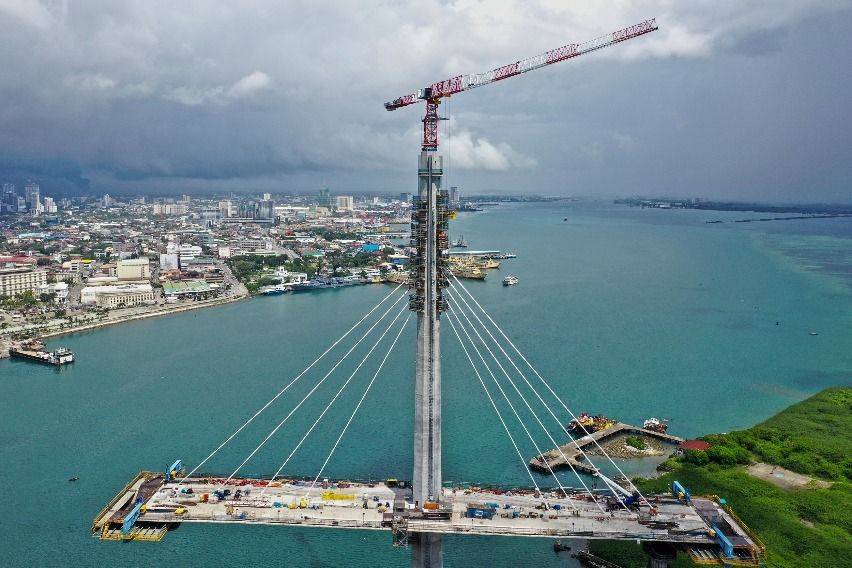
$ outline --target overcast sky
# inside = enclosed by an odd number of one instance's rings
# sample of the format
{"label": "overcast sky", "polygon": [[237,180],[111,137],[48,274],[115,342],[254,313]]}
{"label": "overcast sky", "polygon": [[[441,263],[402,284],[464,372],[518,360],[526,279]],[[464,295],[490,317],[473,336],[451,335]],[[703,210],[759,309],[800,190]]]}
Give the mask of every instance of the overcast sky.
{"label": "overcast sky", "polygon": [[738,0],[634,1],[349,1],[0,0],[0,182],[35,177],[47,192],[85,186],[93,192],[227,190],[313,191],[326,184],[335,192],[414,190],[422,105],[386,112],[382,103],[452,75],[482,71],[568,43],[581,42],[655,16],[661,30],[632,41],[457,96],[442,106],[442,152],[449,163],[449,182],[469,193],[500,192],[581,195],[678,195],[761,200],[852,201],[852,1],[786,0],[747,3]]}

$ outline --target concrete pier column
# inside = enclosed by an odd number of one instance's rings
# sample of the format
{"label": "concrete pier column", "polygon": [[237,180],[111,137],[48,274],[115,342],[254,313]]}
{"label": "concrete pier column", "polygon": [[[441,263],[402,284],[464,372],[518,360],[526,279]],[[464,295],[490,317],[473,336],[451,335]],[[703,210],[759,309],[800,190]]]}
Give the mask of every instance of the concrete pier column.
{"label": "concrete pier column", "polygon": [[675,561],[677,556],[677,551],[675,547],[668,543],[648,542],[643,542],[643,549],[650,557],[647,564],[648,568],[670,568],[671,563]]}
{"label": "concrete pier column", "polygon": [[[412,484],[413,498],[421,508],[428,501],[437,502],[441,500],[442,481],[441,466],[441,389],[440,338],[441,284],[444,280],[440,273],[441,263],[439,259],[446,242],[445,222],[443,218],[441,189],[442,163],[441,157],[435,153],[424,150],[419,157],[418,175],[419,189],[412,212],[412,241],[416,248],[416,258],[412,265],[412,277],[414,289],[410,306],[418,315],[415,380],[414,423],[414,458]],[[420,534],[419,538],[412,540],[412,568],[442,568],[442,536],[435,534]]]}

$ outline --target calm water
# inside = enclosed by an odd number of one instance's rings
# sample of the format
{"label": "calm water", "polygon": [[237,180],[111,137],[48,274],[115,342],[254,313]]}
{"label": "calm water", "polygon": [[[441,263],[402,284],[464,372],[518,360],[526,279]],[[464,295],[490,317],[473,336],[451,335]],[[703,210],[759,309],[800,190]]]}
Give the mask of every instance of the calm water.
{"label": "calm water", "polygon": [[[467,285],[576,411],[603,412],[634,424],[651,415],[670,419],[672,432],[686,436],[746,427],[824,387],[849,382],[852,375],[852,222],[845,220],[706,225],[706,218],[741,219],[751,214],[637,210],[592,203],[520,205],[463,215],[452,227],[476,248],[496,248],[518,253],[486,281]],[[392,548],[389,534],[266,527],[184,526],[159,543],[104,544],[88,535],[92,518],[138,469],[161,469],[178,457],[195,464],[390,289],[374,286],[255,300],[65,337],[50,343],[71,346],[79,362],[60,371],[22,362],[0,361],[0,474],[5,492],[0,503],[0,565],[148,566],[177,565],[408,566],[408,550]],[[524,483],[526,475],[447,327],[444,339],[444,472],[445,480]],[[410,478],[413,325],[409,328],[328,468],[328,476]],[[561,566],[544,539],[447,538],[446,564]],[[348,373],[334,375],[245,469],[246,473],[270,473],[277,468]],[[284,473],[315,475],[372,372],[359,375],[340,402],[341,410],[311,436]],[[228,473],[329,367],[330,363],[270,409],[204,469]],[[503,289],[500,273],[520,276],[520,286]],[[532,446],[523,439],[522,451],[532,456]],[[629,464],[631,472],[646,466]]]}

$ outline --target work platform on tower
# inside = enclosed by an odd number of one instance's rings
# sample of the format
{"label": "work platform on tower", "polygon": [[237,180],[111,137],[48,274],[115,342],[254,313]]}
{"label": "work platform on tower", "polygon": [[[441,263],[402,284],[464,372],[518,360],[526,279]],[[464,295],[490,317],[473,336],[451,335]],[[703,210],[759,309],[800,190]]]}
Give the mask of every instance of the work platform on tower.
{"label": "work platform on tower", "polygon": [[205,523],[254,524],[390,531],[397,542],[407,543],[421,533],[634,540],[670,544],[697,557],[722,559],[728,564],[756,565],[762,546],[729,509],[713,499],[668,495],[649,497],[655,515],[616,508],[603,513],[589,494],[579,490],[565,497],[560,491],[525,489],[504,490],[473,487],[443,488],[439,508],[428,510],[413,502],[409,483],[329,481],[314,486],[307,480],[242,478],[226,479],[204,476],[168,481],[163,473],[139,472],[93,521],[92,533],[107,540],[160,540],[169,528],[181,523]]}

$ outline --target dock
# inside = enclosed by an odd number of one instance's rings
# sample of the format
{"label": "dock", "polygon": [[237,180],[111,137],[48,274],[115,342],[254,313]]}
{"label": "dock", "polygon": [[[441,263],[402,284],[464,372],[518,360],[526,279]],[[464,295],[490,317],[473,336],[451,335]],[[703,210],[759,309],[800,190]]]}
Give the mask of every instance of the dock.
{"label": "dock", "polygon": [[546,473],[553,469],[569,467],[573,467],[576,471],[591,474],[596,473],[596,469],[587,463],[583,458],[583,452],[590,451],[607,439],[622,434],[634,434],[658,439],[668,443],[677,445],[684,441],[682,438],[668,434],[654,431],[623,423],[618,422],[612,426],[587,435],[537,456],[530,460],[529,465],[534,470]]}
{"label": "dock", "polygon": [[24,359],[48,365],[60,366],[74,362],[74,355],[72,351],[63,347],[59,347],[53,351],[49,351],[45,349],[44,343],[39,340],[27,340],[29,341],[16,342],[12,343],[8,350],[10,357]]}
{"label": "dock", "polygon": [[[652,512],[614,508],[603,512],[589,494],[579,491],[566,495],[561,492],[519,488],[506,490],[465,487],[443,488],[438,509],[425,510],[412,501],[411,485],[386,482],[325,481],[313,487],[310,481],[278,479],[195,477],[177,481],[166,474],[143,471],[126,484],[93,520],[92,535],[104,540],[159,540],[180,523],[267,525],[389,531],[397,544],[404,544],[420,533],[638,540],[671,544],[687,551],[701,550],[720,558],[719,534],[725,535],[726,560],[735,558],[739,564],[756,566],[762,551],[760,543],[731,511],[712,498],[665,495],[648,496]],[[471,507],[489,514],[471,516]]]}

